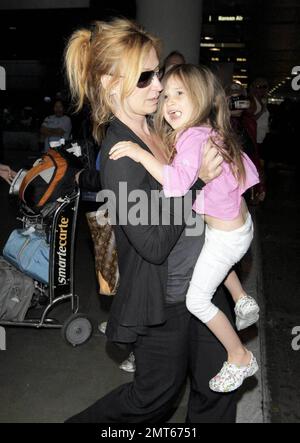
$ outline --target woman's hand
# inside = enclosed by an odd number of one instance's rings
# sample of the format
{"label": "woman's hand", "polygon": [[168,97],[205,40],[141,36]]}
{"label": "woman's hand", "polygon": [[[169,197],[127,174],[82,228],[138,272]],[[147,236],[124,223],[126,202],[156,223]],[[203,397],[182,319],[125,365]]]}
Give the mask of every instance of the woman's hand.
{"label": "woman's hand", "polygon": [[110,151],[109,154],[111,160],[117,160],[124,157],[128,157],[132,159],[134,161],[138,163],[142,162],[141,161],[141,157],[144,151],[139,145],[129,141],[127,142],[123,141],[125,142],[120,142],[115,145],[114,146]]}
{"label": "woman's hand", "polygon": [[9,184],[11,184],[13,180],[16,175],[16,172],[12,170],[11,169],[9,166],[0,164],[0,177],[1,177]]}
{"label": "woman's hand", "polygon": [[5,171],[9,172],[11,171],[10,167],[6,165],[0,164],[0,171]]}
{"label": "woman's hand", "polygon": [[219,153],[212,141],[208,141],[204,149],[202,162],[199,174],[200,179],[207,184],[219,176],[222,172],[222,168],[221,166],[223,162],[223,158]]}

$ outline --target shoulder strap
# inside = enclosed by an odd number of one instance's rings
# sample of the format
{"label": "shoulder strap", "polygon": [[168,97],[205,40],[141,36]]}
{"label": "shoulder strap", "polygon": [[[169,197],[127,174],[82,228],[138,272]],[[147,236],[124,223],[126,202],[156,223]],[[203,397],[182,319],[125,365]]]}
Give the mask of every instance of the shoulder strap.
{"label": "shoulder strap", "polygon": [[31,169],[24,178],[20,187],[19,195],[20,199],[26,203],[25,198],[25,192],[29,184],[41,173],[46,169],[50,168],[54,166],[55,167],[55,171],[48,187],[45,193],[38,203],[36,207],[41,207],[45,205],[51,196],[55,189],[57,185],[66,173],[68,167],[67,162],[59,153],[54,150],[50,149],[47,153],[43,158],[41,163]]}
{"label": "shoulder strap", "polygon": [[26,190],[28,186],[32,181],[37,176],[46,169],[50,167],[53,167],[53,162],[52,158],[48,156],[48,154],[44,155],[46,156],[43,156],[42,161],[37,165],[30,169],[24,178],[21,184],[19,192],[19,198],[26,203],[24,195]]}
{"label": "shoulder strap", "polygon": [[40,201],[37,206],[40,207],[45,205],[51,196],[55,189],[58,183],[59,183],[66,173],[68,166],[67,162],[59,153],[54,150],[49,150],[48,155],[52,160],[56,168],[55,172],[48,188],[44,195]]}

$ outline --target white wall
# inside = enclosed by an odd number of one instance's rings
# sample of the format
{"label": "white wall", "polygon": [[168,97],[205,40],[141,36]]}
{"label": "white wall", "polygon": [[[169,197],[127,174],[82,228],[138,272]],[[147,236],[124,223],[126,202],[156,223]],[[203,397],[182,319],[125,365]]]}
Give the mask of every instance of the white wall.
{"label": "white wall", "polygon": [[187,62],[198,64],[199,60],[202,19],[202,0],[137,0],[137,21],[146,28],[146,30],[161,38],[164,45],[164,50],[163,57],[174,50],[178,50],[183,53],[186,58]]}

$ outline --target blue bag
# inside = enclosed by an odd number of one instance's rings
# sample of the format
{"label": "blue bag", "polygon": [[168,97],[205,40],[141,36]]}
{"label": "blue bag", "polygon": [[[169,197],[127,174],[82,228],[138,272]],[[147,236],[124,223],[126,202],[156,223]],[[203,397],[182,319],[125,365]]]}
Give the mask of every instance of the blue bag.
{"label": "blue bag", "polygon": [[9,262],[22,272],[35,280],[45,284],[49,284],[49,264],[50,246],[47,244],[45,235],[35,231],[34,227],[28,229],[18,230],[14,230],[11,234],[3,250],[3,255],[8,262]]}

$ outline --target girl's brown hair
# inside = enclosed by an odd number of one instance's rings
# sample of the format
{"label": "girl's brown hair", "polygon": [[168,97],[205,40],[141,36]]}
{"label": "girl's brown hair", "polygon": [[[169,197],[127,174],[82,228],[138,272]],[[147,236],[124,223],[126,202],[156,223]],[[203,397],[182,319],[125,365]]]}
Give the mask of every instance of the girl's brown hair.
{"label": "girl's brown hair", "polygon": [[230,118],[230,112],[224,89],[215,75],[207,68],[203,66],[197,66],[189,64],[184,64],[172,68],[165,76],[163,80],[164,87],[170,78],[178,79],[183,85],[193,105],[194,113],[191,119],[184,127],[174,130],[168,125],[163,116],[163,111],[164,93],[162,93],[157,114],[154,120],[154,125],[156,130],[163,140],[169,151],[170,160],[174,155],[176,139],[179,133],[192,127],[203,126],[209,126],[218,134],[212,140],[225,161],[230,165],[233,173],[239,182],[244,182],[246,175],[245,169],[242,157],[242,151],[240,143],[236,135],[232,130]]}
{"label": "girl's brown hair", "polygon": [[[65,51],[65,67],[73,101],[77,112],[82,109],[85,102],[90,103],[93,125],[93,135],[96,141],[100,142],[104,134],[105,125],[110,121],[113,115],[113,90],[122,75],[124,79],[121,94],[122,101],[133,92],[142,71],[144,61],[153,47],[159,55],[160,51],[160,41],[148,33],[135,23],[126,19],[117,18],[110,22],[95,22],[92,29],[81,29],[74,32],[70,38]],[[104,89],[101,79],[104,75],[108,75],[112,78]]]}

